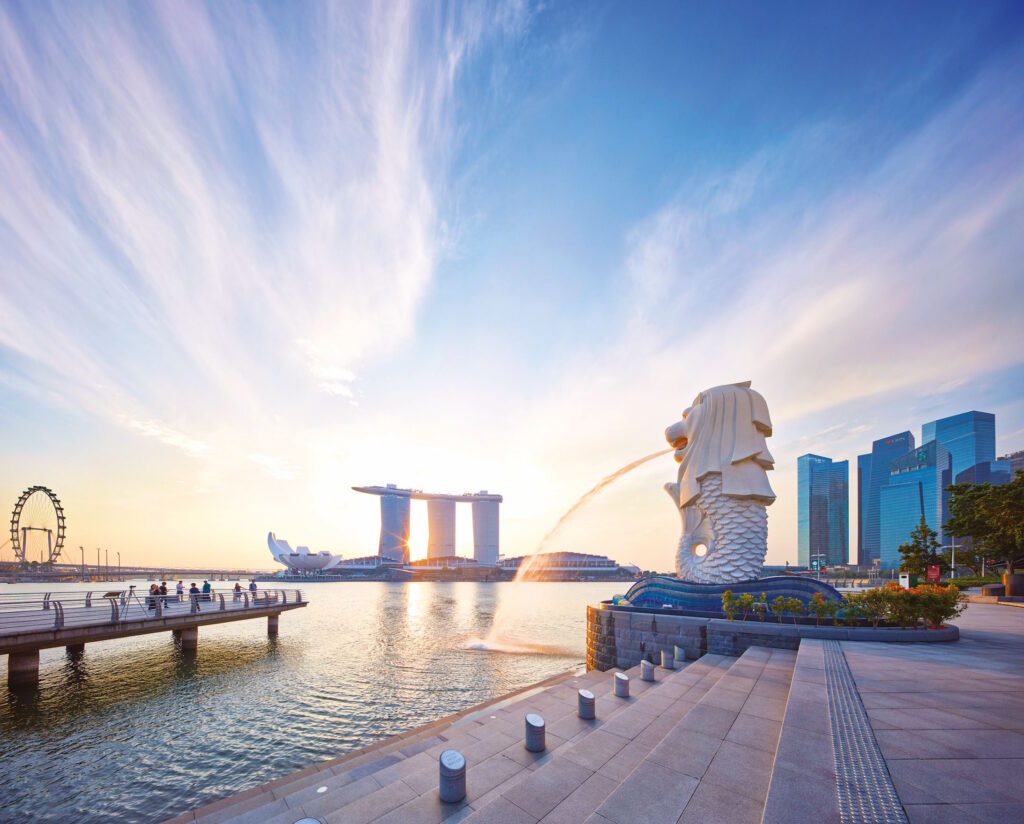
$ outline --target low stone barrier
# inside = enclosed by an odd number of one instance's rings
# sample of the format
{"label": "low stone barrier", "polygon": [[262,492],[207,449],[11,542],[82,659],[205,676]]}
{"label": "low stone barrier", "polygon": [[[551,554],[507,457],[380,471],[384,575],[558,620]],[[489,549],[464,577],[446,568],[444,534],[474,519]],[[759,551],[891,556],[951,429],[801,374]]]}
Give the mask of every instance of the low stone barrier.
{"label": "low stone barrier", "polygon": [[800,638],[827,639],[842,641],[863,641],[909,643],[922,642],[942,642],[959,640],[959,632],[956,626],[951,625],[938,629],[882,627],[858,627],[773,624],[754,621],[730,621],[722,619],[710,619],[707,630],[707,652],[732,656],[739,655],[751,646],[798,650]]}
{"label": "low stone barrier", "polygon": [[937,629],[922,629],[799,625],[751,621],[730,621],[722,619],[651,613],[603,605],[587,607],[587,670],[629,669],[644,660],[659,663],[663,651],[672,659],[676,646],[685,650],[686,658],[692,660],[708,653],[737,656],[751,646],[797,650],[801,638],[828,639],[843,641],[910,642],[944,642],[958,640],[958,628],[952,625]]}
{"label": "low stone barrier", "polygon": [[607,670],[614,668],[625,669],[636,665],[642,660],[660,664],[663,650],[673,658],[676,645],[685,651],[687,659],[694,660],[707,652],[706,631],[708,619],[678,615],[670,615],[587,606],[587,669]]}

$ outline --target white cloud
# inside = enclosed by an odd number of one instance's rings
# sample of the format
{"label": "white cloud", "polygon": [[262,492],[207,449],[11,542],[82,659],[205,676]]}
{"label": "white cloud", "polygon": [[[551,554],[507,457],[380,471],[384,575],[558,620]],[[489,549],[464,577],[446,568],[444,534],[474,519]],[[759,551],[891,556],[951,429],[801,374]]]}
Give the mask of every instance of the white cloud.
{"label": "white cloud", "polygon": [[353,400],[356,370],[373,364],[409,340],[438,260],[442,224],[438,207],[452,150],[456,86],[462,68],[485,40],[526,24],[521,3],[492,16],[472,10],[442,14],[405,3],[379,7],[311,7],[293,31],[275,30],[257,7],[223,7],[165,2],[130,15],[118,6],[60,7],[23,16],[0,8],[0,92],[9,104],[0,117],[0,346],[22,361],[45,389],[106,420],[159,421],[172,408],[184,427],[207,438],[228,420],[234,428],[261,429],[265,406],[302,416],[322,394]]}

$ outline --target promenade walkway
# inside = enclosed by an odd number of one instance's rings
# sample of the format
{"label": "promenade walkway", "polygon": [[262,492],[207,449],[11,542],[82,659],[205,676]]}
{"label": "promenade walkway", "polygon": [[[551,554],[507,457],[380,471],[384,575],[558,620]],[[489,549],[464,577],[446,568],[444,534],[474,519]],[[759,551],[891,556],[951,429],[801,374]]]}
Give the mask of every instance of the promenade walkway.
{"label": "promenade walkway", "polygon": [[[738,658],[708,655],[673,672],[657,667],[655,683],[646,683],[631,669],[631,697],[614,696],[611,672],[567,673],[527,691],[393,738],[179,816],[174,822],[291,824],[307,816],[328,824],[368,822],[583,822],[603,824],[829,822],[956,822],[1024,820],[1024,610],[973,604],[959,621],[962,641],[946,644],[892,644],[804,640],[798,652],[752,647]],[[451,747],[463,753],[467,763],[467,798],[456,804],[442,804],[437,793],[439,753]],[[525,714],[541,713],[547,725],[547,752],[534,755],[523,748]],[[597,719],[586,722],[576,716],[576,694],[582,686],[596,693]]]}
{"label": "promenade walkway", "polygon": [[199,626],[263,617],[268,619],[268,634],[277,635],[280,613],[307,606],[300,589],[259,590],[255,597],[244,591],[236,598],[231,591],[225,594],[213,593],[206,601],[200,596],[185,595],[181,602],[174,595],[154,598],[119,592],[12,593],[0,596],[0,655],[8,654],[8,684],[12,686],[32,686],[38,681],[39,649],[66,646],[70,652],[81,653],[86,643],[165,631],[175,633],[184,649],[196,649]]}

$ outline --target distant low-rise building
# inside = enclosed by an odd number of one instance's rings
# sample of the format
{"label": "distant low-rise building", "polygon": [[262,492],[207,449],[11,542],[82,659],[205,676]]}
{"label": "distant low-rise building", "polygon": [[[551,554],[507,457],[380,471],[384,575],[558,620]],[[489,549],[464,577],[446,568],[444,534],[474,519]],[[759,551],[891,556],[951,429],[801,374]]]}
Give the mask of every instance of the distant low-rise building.
{"label": "distant low-rise building", "polygon": [[1024,471],[1024,450],[1009,453],[999,458],[999,462],[1006,462],[1009,466],[1012,477],[1017,471]]}

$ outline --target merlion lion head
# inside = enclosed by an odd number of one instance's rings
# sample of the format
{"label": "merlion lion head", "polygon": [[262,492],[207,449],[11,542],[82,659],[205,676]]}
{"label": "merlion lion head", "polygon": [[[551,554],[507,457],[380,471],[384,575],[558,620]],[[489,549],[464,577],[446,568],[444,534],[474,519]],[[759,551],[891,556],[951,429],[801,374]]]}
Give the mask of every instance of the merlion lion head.
{"label": "merlion lion head", "polygon": [[776,500],[766,474],[775,464],[764,440],[773,433],[767,406],[762,396],[751,389],[749,382],[719,386],[703,391],[683,413],[681,420],[666,428],[666,439],[674,448],[679,467],[677,482],[665,487],[677,505],[682,521],[682,534],[677,555],[677,574],[684,580],[709,583],[726,583],[753,579],[760,573],[766,550],[767,526],[766,507]]}

